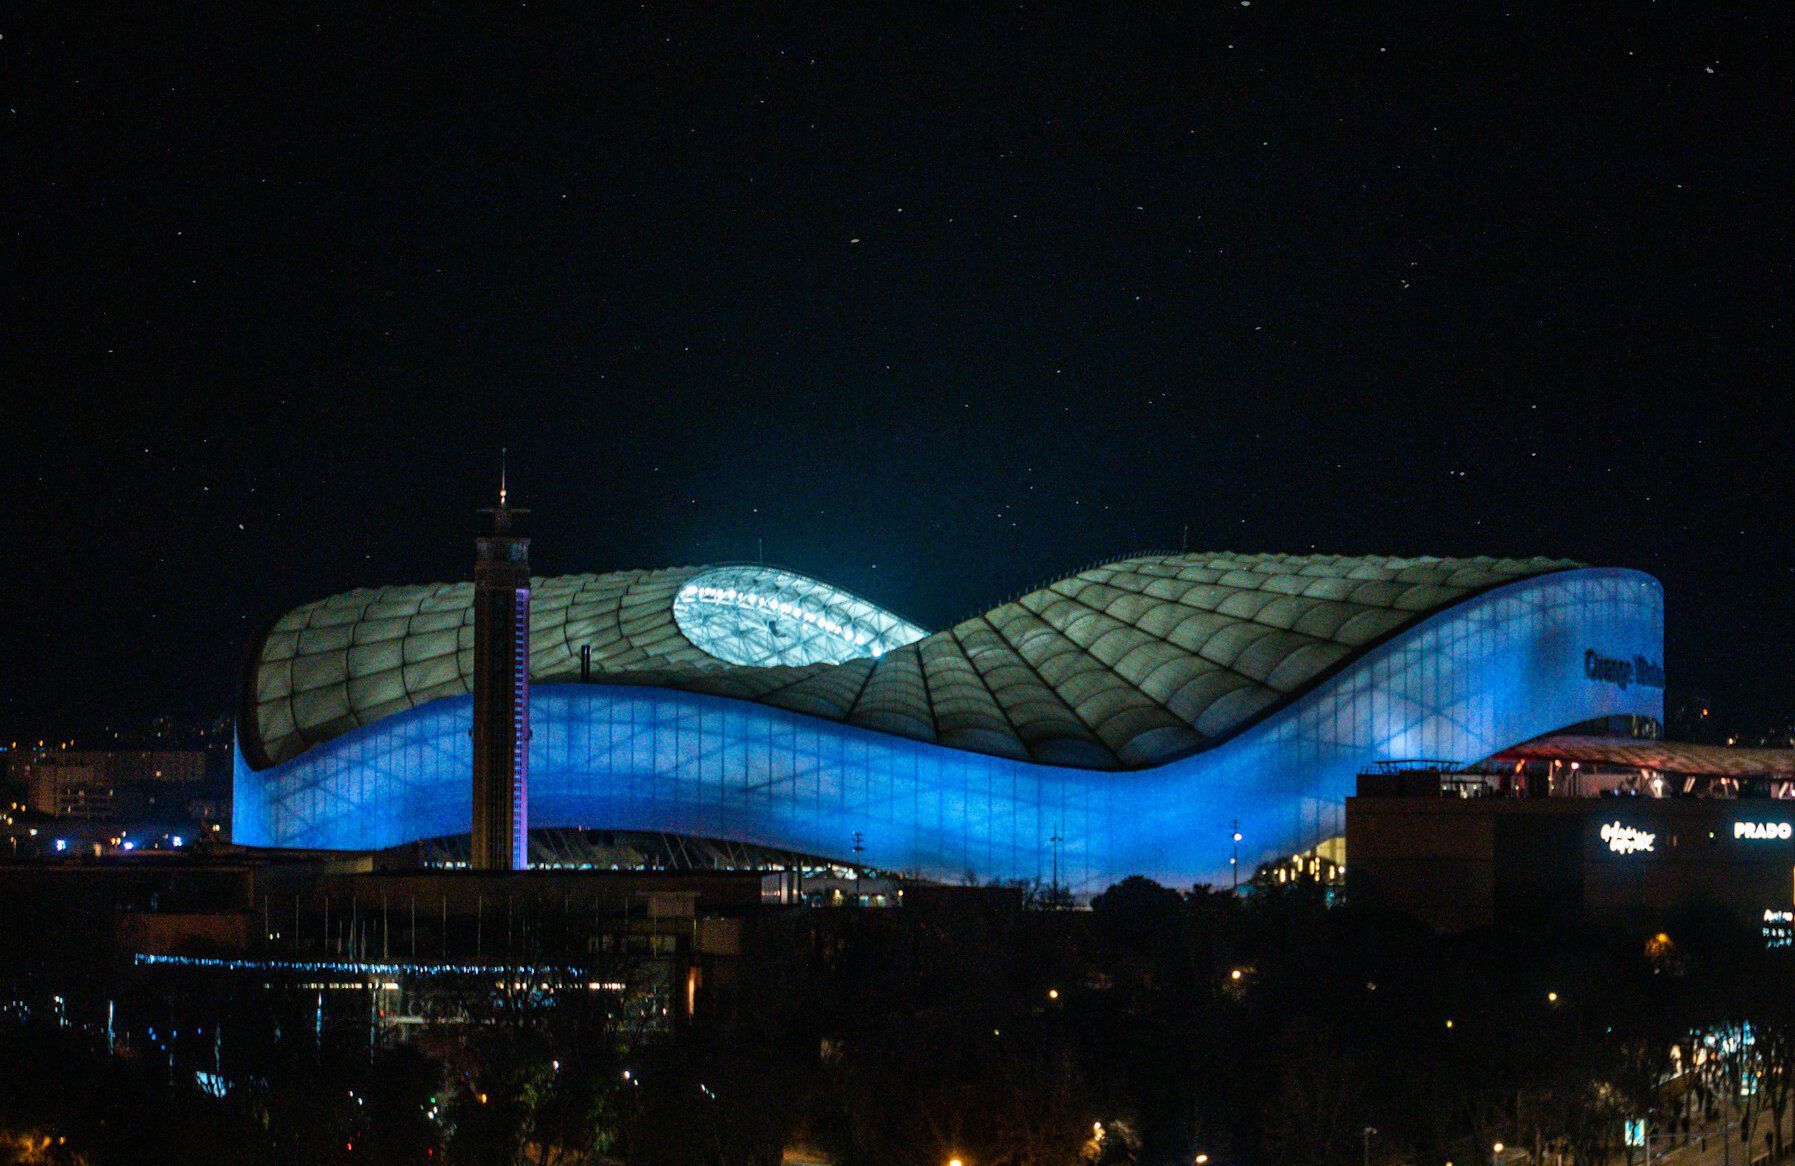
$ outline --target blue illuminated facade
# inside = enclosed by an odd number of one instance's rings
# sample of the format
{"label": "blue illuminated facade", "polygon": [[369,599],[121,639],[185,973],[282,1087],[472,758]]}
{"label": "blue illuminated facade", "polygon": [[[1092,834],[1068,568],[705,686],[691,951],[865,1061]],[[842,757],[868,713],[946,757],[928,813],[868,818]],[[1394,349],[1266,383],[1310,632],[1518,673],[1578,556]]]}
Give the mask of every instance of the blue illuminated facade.
{"label": "blue illuminated facade", "polygon": [[[1228,881],[1232,822],[1240,823],[1242,867],[1290,854],[1338,832],[1340,807],[1360,770],[1379,759],[1424,758],[1471,764],[1522,741],[1595,718],[1629,715],[1662,719],[1662,592],[1652,577],[1623,569],[1573,568],[1530,575],[1436,607],[1351,653],[1226,732],[1158,763],[1130,768],[1083,768],[978,752],[746,699],[634,678],[628,683],[538,683],[533,690],[529,765],[532,826],[665,832],[738,841],[930,878],[1047,879],[1056,855],[1062,884],[1087,895],[1133,873],[1176,886]],[[235,781],[235,842],[262,846],[374,849],[467,832],[471,809],[470,697],[452,694],[385,715],[259,769],[239,751]],[[1648,662],[1645,678],[1587,666],[1590,658]]]}

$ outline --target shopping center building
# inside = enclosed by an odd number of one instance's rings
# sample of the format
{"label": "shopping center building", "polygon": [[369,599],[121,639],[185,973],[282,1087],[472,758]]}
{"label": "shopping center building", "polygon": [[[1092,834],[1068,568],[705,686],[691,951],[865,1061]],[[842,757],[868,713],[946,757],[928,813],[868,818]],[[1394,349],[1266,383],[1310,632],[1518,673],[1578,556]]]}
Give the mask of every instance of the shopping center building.
{"label": "shopping center building", "polygon": [[[1383,759],[1426,758],[1463,766],[1569,726],[1663,721],[1662,590],[1647,574],[1562,561],[1163,553],[1096,564],[936,633],[818,580],[767,565],[730,565],[534,579],[529,614],[528,814],[531,828],[633,833],[743,846],[934,879],[1041,880],[1087,895],[1133,873],[1176,886],[1218,882],[1341,833],[1342,806],[1361,770]],[[376,850],[469,832],[474,590],[464,583],[364,589],[310,603],[280,617],[255,646],[242,688],[234,794],[234,841],[259,846]]]}
{"label": "shopping center building", "polygon": [[1765,942],[1788,947],[1795,938],[1795,749],[1556,735],[1515,746],[1468,770],[1385,764],[1361,776],[1357,796],[1347,799],[1345,847],[1355,890],[1445,932],[1493,925],[1535,925],[1577,918],[1634,931],[1672,928],[1693,913],[1726,916],[1762,931]]}

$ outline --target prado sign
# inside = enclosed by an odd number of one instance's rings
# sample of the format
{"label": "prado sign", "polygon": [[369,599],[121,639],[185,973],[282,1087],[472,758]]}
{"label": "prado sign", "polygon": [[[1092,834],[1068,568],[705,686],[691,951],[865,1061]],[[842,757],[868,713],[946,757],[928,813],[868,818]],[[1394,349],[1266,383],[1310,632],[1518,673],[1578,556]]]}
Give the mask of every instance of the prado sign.
{"label": "prado sign", "polygon": [[1627,660],[1601,655],[1592,648],[1584,652],[1584,673],[1587,679],[1614,684],[1623,691],[1635,683],[1644,687],[1661,689],[1666,685],[1663,665],[1638,654]]}
{"label": "prado sign", "polygon": [[1763,822],[1739,821],[1734,823],[1733,835],[1735,839],[1788,840],[1795,836],[1795,830],[1789,822]]}

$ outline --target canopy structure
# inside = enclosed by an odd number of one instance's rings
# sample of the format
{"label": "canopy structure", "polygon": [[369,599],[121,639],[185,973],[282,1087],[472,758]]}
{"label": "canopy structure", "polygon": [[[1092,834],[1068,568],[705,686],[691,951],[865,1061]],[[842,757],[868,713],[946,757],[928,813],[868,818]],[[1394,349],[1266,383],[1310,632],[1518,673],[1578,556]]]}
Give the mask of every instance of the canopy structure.
{"label": "canopy structure", "polygon": [[1496,761],[1556,760],[1586,764],[1601,763],[1679,775],[1729,777],[1738,779],[1795,777],[1795,749],[1728,746],[1656,740],[1636,740],[1564,735],[1556,735],[1506,748],[1497,756]]}

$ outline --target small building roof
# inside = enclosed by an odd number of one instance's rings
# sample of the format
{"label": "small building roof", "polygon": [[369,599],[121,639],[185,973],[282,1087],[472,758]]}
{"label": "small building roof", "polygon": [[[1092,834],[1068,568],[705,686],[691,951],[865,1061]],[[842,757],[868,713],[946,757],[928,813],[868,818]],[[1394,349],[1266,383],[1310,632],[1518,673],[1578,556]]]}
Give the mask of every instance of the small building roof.
{"label": "small building roof", "polygon": [[1795,777],[1795,749],[1726,746],[1672,741],[1561,735],[1542,738],[1503,750],[1493,761],[1558,760],[1587,764],[1604,763],[1684,775],[1744,778]]}

